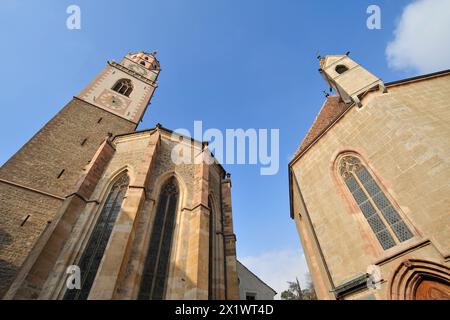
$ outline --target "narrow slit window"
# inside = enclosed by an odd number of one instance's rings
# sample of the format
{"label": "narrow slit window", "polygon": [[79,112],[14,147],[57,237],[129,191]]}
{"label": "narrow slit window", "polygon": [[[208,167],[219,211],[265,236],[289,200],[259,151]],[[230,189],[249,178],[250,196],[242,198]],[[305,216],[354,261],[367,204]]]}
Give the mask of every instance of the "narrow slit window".
{"label": "narrow slit window", "polygon": [[384,250],[391,248],[402,242],[412,238],[413,234],[400,215],[398,211],[385,194],[367,169],[358,158],[351,156],[346,156],[342,158],[339,166],[340,174],[344,180],[347,187],[352,196],[361,210],[368,223]]}
{"label": "narrow slit window", "polygon": [[29,219],[30,219],[31,215],[27,215],[22,222],[20,226],[22,227],[26,224]]}
{"label": "narrow slit window", "polygon": [[59,174],[57,177],[57,179],[59,179],[64,175],[65,171],[65,169],[63,169]]}

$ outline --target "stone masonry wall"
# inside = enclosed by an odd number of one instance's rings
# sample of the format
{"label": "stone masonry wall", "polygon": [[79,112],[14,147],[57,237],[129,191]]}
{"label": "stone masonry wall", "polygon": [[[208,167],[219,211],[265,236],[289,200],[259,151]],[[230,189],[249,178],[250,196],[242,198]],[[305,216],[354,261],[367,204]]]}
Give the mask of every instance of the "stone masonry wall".
{"label": "stone masonry wall", "polygon": [[[379,92],[372,93],[363,99],[363,108],[353,108],[313,145],[293,166],[293,173],[298,182],[335,285],[339,285],[355,276],[366,272],[368,265],[377,264],[382,268],[383,279],[389,279],[392,272],[405,252],[416,246],[428,248],[414,251],[413,257],[432,260],[447,265],[450,254],[449,198],[450,190],[450,75],[438,77],[389,87],[389,93],[383,94]],[[386,251],[381,250],[361,212],[354,202],[335,170],[335,161],[339,154],[348,151],[358,153],[380,182],[382,187],[399,207],[405,219],[412,227],[415,237]],[[311,272],[327,277],[318,267],[310,264]],[[306,247],[307,254],[319,257],[317,250]],[[386,298],[384,284],[383,289],[375,294],[379,298]],[[298,214],[294,213],[298,225],[305,223]],[[384,259],[394,259],[393,263],[383,263]],[[293,201],[300,203],[298,196]]]}
{"label": "stone masonry wall", "polygon": [[[0,192],[1,196],[0,207],[0,260],[4,270],[0,274],[0,297],[2,296],[36,240],[47,225],[47,221],[51,221],[64,197],[73,192],[77,180],[88,163],[107,136],[135,130],[135,124],[77,99],[73,99],[26,144],[8,161],[0,169]],[[31,216],[24,227],[20,227],[21,222],[29,215]],[[30,191],[25,188],[35,189],[40,192]],[[58,178],[63,169],[63,174]],[[38,192],[49,193],[47,195]]]}

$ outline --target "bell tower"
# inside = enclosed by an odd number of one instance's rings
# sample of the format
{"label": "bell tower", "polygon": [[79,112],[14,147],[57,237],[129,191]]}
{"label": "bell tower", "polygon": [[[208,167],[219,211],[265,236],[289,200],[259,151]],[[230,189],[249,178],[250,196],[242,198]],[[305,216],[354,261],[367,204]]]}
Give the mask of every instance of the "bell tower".
{"label": "bell tower", "polygon": [[140,121],[157,85],[157,80],[160,70],[160,66],[158,61],[155,57],[156,51],[150,54],[142,52],[127,54],[120,63],[110,61],[106,67],[93,82],[86,87],[79,95],[78,98],[136,124]]}
{"label": "bell tower", "polygon": [[119,63],[110,60],[97,77],[59,112],[14,155],[0,169],[0,299],[4,294],[38,238],[51,223],[66,197],[73,195],[75,186],[86,165],[91,161],[99,146],[107,138],[115,135],[134,131],[142,118],[157,86],[157,80],[160,70],[159,63],[154,53],[139,52],[127,54]]}
{"label": "bell tower", "polygon": [[386,91],[383,81],[372,74],[354,61],[347,55],[329,55],[320,59],[320,71],[331,88],[335,89],[346,104],[354,103],[359,107],[361,106],[360,99],[366,92],[373,90],[379,90]]}

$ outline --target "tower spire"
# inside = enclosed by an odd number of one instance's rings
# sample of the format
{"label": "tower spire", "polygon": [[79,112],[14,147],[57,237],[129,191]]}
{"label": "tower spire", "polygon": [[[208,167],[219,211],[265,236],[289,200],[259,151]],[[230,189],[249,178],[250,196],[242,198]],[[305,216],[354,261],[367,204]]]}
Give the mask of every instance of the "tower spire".
{"label": "tower spire", "polygon": [[137,125],[142,118],[151,99],[154,91],[157,87],[157,80],[160,70],[160,65],[158,60],[153,54],[141,51],[133,53],[129,53],[122,59],[120,63],[110,61],[104,71],[88,86],[80,94],[78,98],[132,122]]}
{"label": "tower spire", "polygon": [[386,93],[386,89],[382,80],[371,73],[358,64],[349,57],[349,51],[344,55],[329,55],[320,58],[320,71],[329,85],[337,91],[343,101],[348,104],[355,103],[359,106],[361,106],[360,100],[364,94],[371,90],[381,90]]}

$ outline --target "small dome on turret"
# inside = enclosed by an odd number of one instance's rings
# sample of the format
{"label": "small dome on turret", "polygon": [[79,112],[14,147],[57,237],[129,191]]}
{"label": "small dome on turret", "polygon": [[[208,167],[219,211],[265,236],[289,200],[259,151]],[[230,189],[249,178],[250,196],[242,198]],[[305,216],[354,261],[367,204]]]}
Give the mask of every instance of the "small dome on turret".
{"label": "small dome on turret", "polygon": [[138,51],[140,52],[130,53],[126,55],[126,58],[136,63],[141,65],[147,69],[150,70],[159,70],[160,66],[159,62],[156,57],[157,51],[153,51],[152,53],[148,53],[143,51]]}

